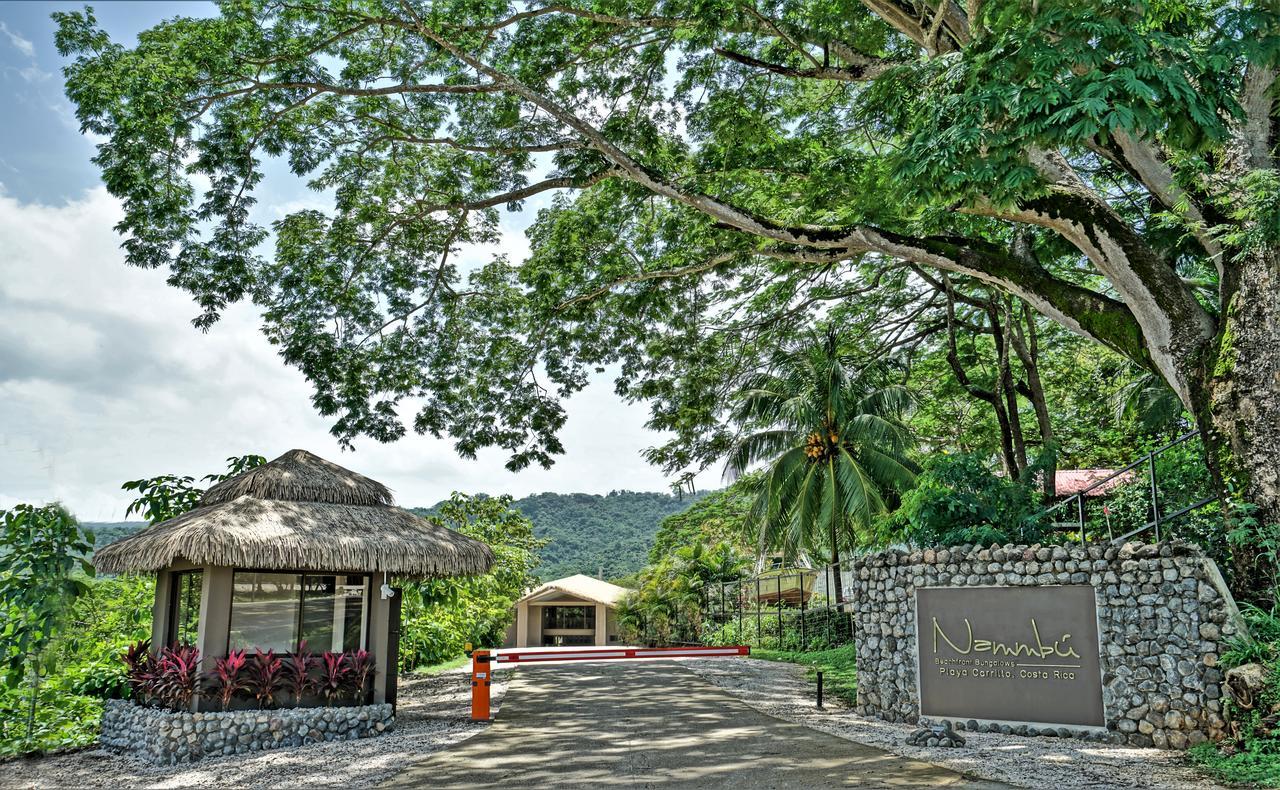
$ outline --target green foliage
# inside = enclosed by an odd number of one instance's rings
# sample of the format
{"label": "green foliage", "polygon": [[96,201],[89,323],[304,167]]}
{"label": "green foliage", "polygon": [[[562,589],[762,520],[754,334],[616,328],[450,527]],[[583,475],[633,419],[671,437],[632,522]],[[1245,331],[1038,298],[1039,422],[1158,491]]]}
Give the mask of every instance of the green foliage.
{"label": "green foliage", "polygon": [[1280,754],[1274,741],[1251,740],[1244,749],[1224,753],[1215,743],[1201,743],[1187,751],[1192,762],[1210,774],[1217,781],[1234,786],[1259,787],[1280,787]]}
{"label": "green foliage", "polygon": [[882,522],[881,528],[887,535],[923,546],[1036,542],[1041,534],[1033,518],[1040,510],[1039,498],[1026,484],[996,476],[979,457],[969,454],[943,455],[929,458],[915,488],[903,494],[902,506]]}
{"label": "green foliage", "polygon": [[97,740],[102,709],[102,700],[79,694],[50,682],[40,686],[35,711],[34,725],[28,738],[28,718],[31,711],[30,691],[6,687],[0,688],[0,759],[38,752],[50,752],[92,744]]}
{"label": "green foliage", "polygon": [[1247,602],[1240,607],[1247,626],[1247,632],[1233,639],[1220,657],[1222,668],[1229,669],[1246,664],[1260,664],[1266,673],[1262,688],[1250,709],[1243,709],[1229,696],[1225,701],[1225,713],[1231,720],[1237,737],[1219,744],[1205,743],[1188,751],[1192,761],[1216,779],[1224,783],[1266,787],[1280,787],[1280,729],[1277,725],[1275,711],[1280,708],[1280,592],[1267,610]]}
{"label": "green foliage", "polygon": [[[1269,5],[1205,0],[1143,4],[1053,1],[958,5],[929,30],[929,13],[876,13],[864,4],[585,1],[579,6],[372,0],[339,8],[246,0],[220,4],[216,17],[166,19],[128,46],[113,41],[90,10],[57,13],[57,48],[67,60],[66,90],[85,129],[104,138],[94,162],[124,209],[120,229],[130,265],[167,269],[170,282],[195,296],[204,329],[234,302],[253,299],[263,313],[263,332],[314,387],[314,404],[344,442],[364,434],[388,442],[409,430],[452,438],[462,456],[504,447],[515,470],[562,453],[563,403],[598,371],[615,365],[621,396],[650,403],[653,427],[674,435],[650,457],[674,471],[696,468],[722,456],[735,438],[725,419],[725,398],[784,344],[827,317],[859,327],[867,356],[910,364],[936,318],[905,294],[915,275],[892,260],[951,270],[962,285],[1023,294],[1060,324],[1084,331],[1146,370],[1157,346],[1121,305],[1132,298],[1217,308],[1219,285],[1207,238],[1249,251],[1275,242],[1275,169],[1238,170],[1236,148],[1267,145],[1241,122],[1240,74],[1274,65],[1280,45]],[[528,261],[499,255],[475,268],[458,265],[457,248],[498,241],[498,208],[559,191],[535,219]],[[254,201],[273,159],[321,193],[329,206],[293,211],[268,228]],[[1080,226],[1114,235],[1145,264],[1083,266]],[[968,434],[955,450],[988,450],[989,420],[971,430],[941,418],[953,401],[928,426]],[[1160,164],[1145,184],[1124,151]],[[1070,435],[1061,443],[1064,460],[1091,449]],[[1015,236],[1027,239],[1029,256],[1008,254]],[[410,421],[399,406],[421,400]]]}
{"label": "green foliage", "polygon": [[642,570],[635,591],[627,595],[616,609],[622,641],[659,645],[698,642],[701,637],[703,611],[709,595],[715,594],[717,585],[742,578],[751,561],[731,544],[721,542],[711,545],[695,540]]}
{"label": "green foliage", "polygon": [[744,554],[754,551],[755,538],[749,531],[749,515],[760,483],[761,473],[750,473],[733,482],[729,487],[707,494],[696,501],[686,510],[668,516],[662,520],[648,553],[648,563],[652,565],[671,555],[680,547],[700,544],[707,545],[726,543],[736,546]]}
{"label": "green foliage", "polygon": [[[194,477],[165,474],[150,478],[124,482],[122,490],[137,492],[137,496],[126,509],[126,516],[140,513],[151,525],[182,514],[196,507],[205,489],[196,485]],[[200,482],[213,484],[233,477],[245,471],[265,464],[267,460],[264,456],[249,454],[226,459],[227,468],[225,472],[205,475]]]}
{"label": "green foliage", "polygon": [[433,520],[445,527],[486,543],[494,551],[495,559],[491,572],[483,576],[407,582],[403,584],[402,625],[400,648],[400,667],[405,670],[444,662],[461,654],[467,642],[477,647],[493,647],[501,644],[506,630],[514,615],[513,604],[523,593],[536,584],[534,573],[539,561],[538,552],[545,543],[535,537],[531,521],[513,507],[511,497],[474,497],[455,493],[450,499],[436,506]]}
{"label": "green foliage", "polygon": [[67,626],[67,619],[78,598],[89,589],[93,569],[86,559],[93,547],[94,535],[84,530],[66,509],[57,504],[40,507],[22,504],[0,512],[4,550],[0,555],[0,658],[4,663],[4,692],[9,703],[19,689],[25,692],[27,707],[20,719],[25,724],[20,747],[9,740],[17,736],[7,728],[2,739],[6,749],[35,750],[43,747],[57,726],[49,725],[50,717],[57,721],[57,712],[40,712],[41,701],[49,696],[41,692],[42,677],[57,669],[57,652],[49,649]]}

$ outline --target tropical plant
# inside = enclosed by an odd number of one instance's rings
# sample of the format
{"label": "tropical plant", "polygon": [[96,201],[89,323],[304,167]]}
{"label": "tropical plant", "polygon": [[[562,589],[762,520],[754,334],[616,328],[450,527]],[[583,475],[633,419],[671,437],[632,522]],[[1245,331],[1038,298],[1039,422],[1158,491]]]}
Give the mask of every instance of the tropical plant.
{"label": "tropical plant", "polygon": [[246,651],[242,649],[231,651],[228,656],[215,659],[214,667],[207,675],[207,686],[218,701],[223,711],[227,711],[235,696],[248,688],[247,680],[243,675],[248,662]]}
{"label": "tropical plant", "polygon": [[144,704],[150,703],[154,698],[155,668],[155,656],[150,652],[151,640],[147,638],[131,644],[121,656],[121,660],[126,667],[132,698]]}
{"label": "tropical plant", "polygon": [[317,688],[328,706],[337,701],[347,686],[348,678],[352,671],[351,656],[344,652],[326,651],[320,655],[319,673]]}
{"label": "tropical plant", "polygon": [[374,662],[371,654],[363,648],[349,653],[350,678],[351,692],[354,704],[363,704],[368,685],[375,672]]}
{"label": "tropical plant", "polygon": [[308,650],[306,641],[302,639],[285,661],[285,667],[286,689],[292,693],[296,704],[300,704],[306,694],[316,689],[317,683],[313,673],[320,663],[320,658]]}
{"label": "tropical plant", "polygon": [[260,709],[274,707],[276,695],[286,688],[287,681],[282,660],[276,656],[273,649],[264,653],[255,647],[255,654],[248,662],[245,683],[246,688],[253,697]]}
{"label": "tropical plant", "polygon": [[154,681],[151,688],[151,694],[161,705],[175,711],[189,710],[192,699],[198,691],[198,682],[200,675],[200,652],[197,647],[187,644],[181,644],[163,648],[155,658],[154,669]]}
{"label": "tropical plant", "polygon": [[732,418],[742,435],[728,455],[727,473],[739,476],[761,463],[768,463],[751,515],[759,531],[759,551],[777,549],[790,558],[802,551],[824,554],[838,564],[841,550],[875,541],[871,529],[874,518],[887,509],[897,493],[911,487],[918,467],[906,455],[912,436],[901,418],[910,398],[903,387],[885,383],[875,370],[847,371],[835,332],[778,356],[769,371],[757,375],[736,395]]}

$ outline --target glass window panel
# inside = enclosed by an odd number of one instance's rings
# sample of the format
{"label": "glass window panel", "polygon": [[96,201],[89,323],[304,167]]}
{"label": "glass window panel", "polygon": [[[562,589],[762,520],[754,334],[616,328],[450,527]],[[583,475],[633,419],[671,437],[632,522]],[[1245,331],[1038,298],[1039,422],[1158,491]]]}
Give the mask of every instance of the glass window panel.
{"label": "glass window panel", "polygon": [[302,577],[296,574],[236,571],[234,575],[230,629],[230,648],[252,650],[256,648],[263,650],[274,650],[278,653],[291,652],[296,645],[302,589]]}
{"label": "glass window panel", "polygon": [[543,629],[584,629],[595,628],[595,606],[545,606],[543,610]]}
{"label": "glass window panel", "polygon": [[181,572],[174,574],[171,594],[172,598],[171,610],[172,614],[169,637],[170,643],[187,644],[196,644],[198,636],[199,617],[203,575],[203,570]]}
{"label": "glass window panel", "polygon": [[309,575],[304,578],[302,616],[302,638],[306,640],[309,649],[316,652],[328,650],[355,650],[363,646],[364,642],[367,579],[361,574],[329,576]]}

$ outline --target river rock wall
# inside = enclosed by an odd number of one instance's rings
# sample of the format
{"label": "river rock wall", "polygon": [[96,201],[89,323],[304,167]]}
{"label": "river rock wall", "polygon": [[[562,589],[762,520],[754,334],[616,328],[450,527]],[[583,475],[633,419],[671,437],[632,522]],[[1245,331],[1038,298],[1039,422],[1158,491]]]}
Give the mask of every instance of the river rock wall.
{"label": "river rock wall", "polygon": [[335,740],[351,740],[377,735],[393,727],[394,717],[391,704],[348,707],[328,707],[193,713],[172,711],[138,705],[129,700],[110,700],[105,705],[102,720],[101,745],[111,751],[128,754],[156,764],[173,764],[196,761],[206,756],[230,755]]}
{"label": "river rock wall", "polygon": [[919,587],[1091,585],[1095,590],[1106,730],[987,723],[953,719],[956,728],[1059,737],[1079,737],[1141,746],[1180,749],[1223,736],[1225,728],[1222,705],[1223,672],[1217,664],[1226,642],[1244,626],[1216,566],[1195,547],[1178,543],[1128,544],[1121,546],[966,546],[918,550],[888,550],[866,555],[857,563],[854,611],[858,680],[857,711],[864,715],[900,722],[920,722],[914,592]]}

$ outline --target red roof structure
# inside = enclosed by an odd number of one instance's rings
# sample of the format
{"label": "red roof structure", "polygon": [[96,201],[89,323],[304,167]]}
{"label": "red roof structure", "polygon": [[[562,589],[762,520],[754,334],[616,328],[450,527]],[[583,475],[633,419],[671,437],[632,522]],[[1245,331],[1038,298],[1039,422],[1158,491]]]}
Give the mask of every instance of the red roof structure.
{"label": "red roof structure", "polygon": [[1134,480],[1134,474],[1132,470],[1124,472],[1092,488],[1096,484],[1114,474],[1116,469],[1093,469],[1057,470],[1055,477],[1055,496],[1060,497],[1068,497],[1084,492],[1084,497],[1102,497],[1111,493],[1118,487]]}

